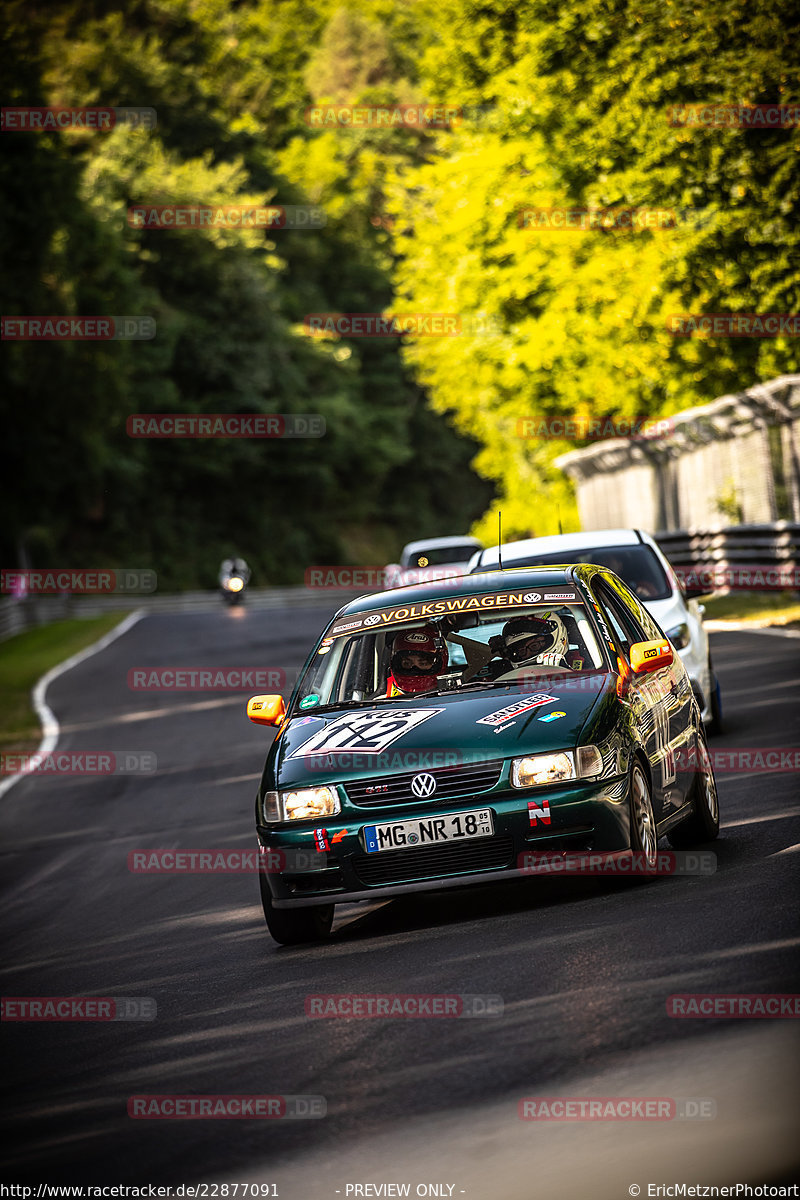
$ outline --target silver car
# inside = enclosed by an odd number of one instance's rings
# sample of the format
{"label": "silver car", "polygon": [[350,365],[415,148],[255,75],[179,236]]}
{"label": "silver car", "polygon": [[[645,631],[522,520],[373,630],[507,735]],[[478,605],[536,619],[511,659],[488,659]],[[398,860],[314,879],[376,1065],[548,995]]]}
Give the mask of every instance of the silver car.
{"label": "silver car", "polygon": [[434,582],[445,578],[458,577],[468,573],[469,563],[474,554],[482,549],[481,542],[474,538],[465,536],[446,536],[415,541],[404,545],[399,563],[389,564],[385,569],[385,586],[391,588],[417,583]]}
{"label": "silver car", "polygon": [[[504,544],[501,549],[502,567],[567,564],[579,562],[595,563],[611,569],[634,591],[678,652],[689,675],[707,731],[718,734],[722,727],[722,709],[719,683],[713,669],[707,633],[703,623],[703,606],[698,603],[698,597],[706,593],[695,590],[685,590],[671,566],[652,537],[637,529],[615,529],[528,539]],[[500,562],[496,544],[475,554],[468,565],[470,573],[497,569]]]}

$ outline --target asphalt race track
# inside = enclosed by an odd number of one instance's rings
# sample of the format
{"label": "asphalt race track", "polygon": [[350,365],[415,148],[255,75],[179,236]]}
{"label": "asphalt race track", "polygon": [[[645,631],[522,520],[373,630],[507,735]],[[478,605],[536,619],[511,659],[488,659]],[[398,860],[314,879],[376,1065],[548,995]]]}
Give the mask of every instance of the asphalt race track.
{"label": "asphalt race track", "polygon": [[[150,616],[51,685],[47,700],[62,725],[58,750],[151,751],[159,766],[152,774],[25,778],[0,799],[3,865],[4,996],[152,997],[158,1011],[154,1021],[4,1023],[3,1074],[8,1097],[6,1182],[123,1184],[270,1181],[284,1200],[355,1195],[355,1184],[436,1185],[455,1198],[625,1196],[650,1184],[797,1183],[798,1035],[791,1019],[668,1018],[665,999],[672,993],[798,993],[800,809],[797,771],[730,770],[718,773],[723,826],[716,875],[638,882],[602,879],[544,879],[339,909],[329,945],[280,949],[266,933],[254,874],[136,874],[128,870],[127,853],[138,848],[253,848],[253,798],[270,735],[244,718],[246,693],[132,691],[127,671],[143,667],[279,667],[295,673],[328,610],[220,610],[206,613]],[[730,632],[711,635],[728,724],[713,750],[800,747],[800,638],[777,633]],[[305,1016],[304,997],[324,993],[485,993],[503,996],[504,1015],[472,1019],[316,1020]],[[136,1120],[127,1115],[128,1097],[146,1094],[215,1094],[323,1095],[328,1115],[306,1120]],[[517,1116],[521,1097],[640,1096],[709,1099],[704,1120],[527,1122]]]}

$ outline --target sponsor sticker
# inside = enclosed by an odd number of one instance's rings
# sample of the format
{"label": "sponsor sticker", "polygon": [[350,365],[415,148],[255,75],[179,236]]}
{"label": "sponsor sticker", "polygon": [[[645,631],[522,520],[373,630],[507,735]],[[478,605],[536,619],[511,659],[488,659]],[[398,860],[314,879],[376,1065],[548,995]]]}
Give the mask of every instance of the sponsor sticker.
{"label": "sponsor sticker", "polygon": [[370,615],[334,625],[329,631],[328,636],[336,637],[352,630],[377,626],[390,626],[403,622],[479,610],[512,608],[541,602],[542,597],[539,592],[517,592],[486,593],[470,596],[434,599],[381,610]]}
{"label": "sponsor sticker", "polygon": [[519,700],[477,720],[475,724],[505,727],[506,722],[511,723],[513,719],[525,712],[545,704],[556,702],[557,697],[546,694],[533,694]]}
{"label": "sponsor sticker", "polygon": [[299,747],[288,757],[296,758],[329,752],[379,753],[425,721],[445,710],[441,708],[424,709],[392,710],[390,714],[383,710],[360,712],[336,718]]}
{"label": "sponsor sticker", "polygon": [[528,810],[529,824],[531,827],[536,826],[538,821],[546,825],[550,825],[551,821],[551,817],[549,805],[549,801],[545,798],[541,803],[541,805],[537,805],[535,801],[529,801],[527,806]]}
{"label": "sponsor sticker", "polygon": [[566,602],[570,601],[573,602],[577,600],[577,594],[573,591],[564,591],[560,592],[553,592],[545,593],[543,599],[547,602],[563,601]]}
{"label": "sponsor sticker", "polygon": [[330,850],[330,842],[326,828],[316,828],[314,831],[314,836],[316,848],[318,852],[322,852]]}
{"label": "sponsor sticker", "polygon": [[565,716],[567,714],[563,711],[554,711],[537,719],[540,721],[547,723],[556,720]]}
{"label": "sponsor sticker", "polygon": [[309,694],[300,701],[299,706],[300,709],[309,709],[320,703],[320,697],[316,694]]}

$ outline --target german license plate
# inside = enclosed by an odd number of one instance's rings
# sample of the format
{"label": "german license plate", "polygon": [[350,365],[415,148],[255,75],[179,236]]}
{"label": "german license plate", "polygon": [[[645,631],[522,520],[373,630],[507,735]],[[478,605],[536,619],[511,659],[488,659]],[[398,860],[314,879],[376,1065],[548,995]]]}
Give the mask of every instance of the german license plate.
{"label": "german license plate", "polygon": [[365,826],[363,830],[365,846],[368,853],[411,848],[460,840],[492,836],[494,832],[491,810],[475,810],[452,814],[440,814],[424,819]]}

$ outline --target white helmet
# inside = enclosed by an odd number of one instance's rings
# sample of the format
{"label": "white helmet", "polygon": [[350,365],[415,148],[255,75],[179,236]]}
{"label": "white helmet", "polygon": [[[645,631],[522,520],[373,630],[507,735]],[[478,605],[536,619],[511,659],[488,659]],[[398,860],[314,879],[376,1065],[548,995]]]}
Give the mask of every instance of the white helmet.
{"label": "white helmet", "polygon": [[550,610],[541,614],[514,618],[505,624],[503,631],[503,638],[508,656],[515,664],[530,663],[552,666],[563,665],[568,648],[568,639],[566,629],[561,618]]}

